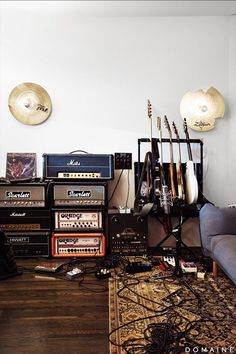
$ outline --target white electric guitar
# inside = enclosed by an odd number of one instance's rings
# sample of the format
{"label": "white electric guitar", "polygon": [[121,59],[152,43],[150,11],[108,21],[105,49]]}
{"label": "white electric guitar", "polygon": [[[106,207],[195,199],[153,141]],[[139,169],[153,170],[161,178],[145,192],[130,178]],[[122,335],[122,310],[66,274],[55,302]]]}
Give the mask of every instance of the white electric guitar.
{"label": "white electric guitar", "polygon": [[177,183],[178,193],[178,198],[183,201],[185,200],[183,176],[182,170],[181,157],[181,151],[179,134],[176,126],[174,122],[172,122],[172,125],[174,132],[175,133],[178,146],[178,161],[176,164]]}
{"label": "white electric guitar", "polygon": [[186,137],[188,152],[189,159],[186,163],[185,184],[186,201],[188,205],[196,203],[198,198],[198,184],[194,168],[194,164],[193,161],[191,148],[189,136],[188,132],[186,119],[184,119],[184,125],[183,123],[184,130]]}

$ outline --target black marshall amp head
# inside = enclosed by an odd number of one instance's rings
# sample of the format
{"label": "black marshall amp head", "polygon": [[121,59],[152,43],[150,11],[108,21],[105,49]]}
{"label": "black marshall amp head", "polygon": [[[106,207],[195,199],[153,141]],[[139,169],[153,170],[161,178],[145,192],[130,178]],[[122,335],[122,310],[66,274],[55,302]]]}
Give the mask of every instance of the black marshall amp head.
{"label": "black marshall amp head", "polygon": [[33,209],[26,208],[16,209],[12,209],[2,209],[0,213],[0,229],[6,232],[25,231],[36,231],[49,230],[51,226],[51,218],[50,220],[51,211],[48,209]]}
{"label": "black marshall amp head", "polygon": [[112,180],[114,177],[114,168],[113,155],[103,154],[43,154],[43,177],[47,179],[67,179],[94,180]]}

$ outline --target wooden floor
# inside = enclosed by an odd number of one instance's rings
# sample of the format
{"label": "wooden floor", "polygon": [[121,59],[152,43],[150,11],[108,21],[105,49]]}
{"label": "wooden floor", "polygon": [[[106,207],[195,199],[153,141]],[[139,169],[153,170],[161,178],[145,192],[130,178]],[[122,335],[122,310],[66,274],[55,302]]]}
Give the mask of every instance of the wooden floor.
{"label": "wooden floor", "polygon": [[44,260],[32,259],[17,259],[16,262],[19,270],[22,266],[27,268],[23,274],[0,281],[0,354],[108,354],[108,333],[109,329],[108,312],[108,299],[107,280],[99,280],[95,278],[94,273],[85,276],[85,280],[81,285],[76,281],[67,281],[64,275],[62,279],[46,277],[46,274],[37,274],[28,270],[41,263]]}

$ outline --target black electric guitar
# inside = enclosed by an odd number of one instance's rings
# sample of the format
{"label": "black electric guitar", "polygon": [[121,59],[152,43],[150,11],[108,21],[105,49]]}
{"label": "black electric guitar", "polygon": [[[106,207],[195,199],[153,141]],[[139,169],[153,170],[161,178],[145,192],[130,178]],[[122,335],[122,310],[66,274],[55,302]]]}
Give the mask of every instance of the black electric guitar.
{"label": "black electric guitar", "polygon": [[148,100],[148,115],[150,122],[150,131],[151,151],[152,158],[151,169],[151,176],[152,188],[151,186],[150,191],[152,194],[153,200],[156,204],[156,200],[159,196],[161,192],[161,180],[160,175],[159,158],[158,139],[152,137],[152,106],[150,102],[150,100]]}
{"label": "black electric guitar", "polygon": [[183,176],[181,160],[181,151],[179,134],[176,126],[174,122],[172,122],[172,125],[174,132],[175,133],[178,146],[178,160],[176,166],[177,182],[178,198],[183,201],[185,200],[184,187]]}
{"label": "black electric guitar", "polygon": [[198,196],[198,184],[194,168],[194,165],[192,155],[191,146],[188,132],[186,119],[184,119],[184,123],[183,124],[184,130],[186,137],[188,151],[188,155],[189,159],[186,163],[185,183],[186,189],[185,187],[186,193],[186,201],[188,205],[193,204],[197,202]]}
{"label": "black electric guitar", "polygon": [[165,179],[165,175],[163,163],[163,154],[162,137],[162,133],[161,122],[161,118],[159,117],[157,117],[157,128],[159,133],[159,137],[160,153],[160,175],[161,185],[166,185]]}
{"label": "black electric guitar", "polygon": [[163,217],[163,227],[166,234],[169,235],[172,233],[172,228],[173,230],[172,223],[170,213],[170,206],[172,206],[173,205],[172,200],[172,194],[169,190],[168,186],[166,182],[164,167],[163,162],[163,152],[162,139],[162,135],[161,118],[157,116],[157,127],[159,134],[160,155],[160,175],[161,185],[160,202],[160,206],[163,207],[164,214]]}
{"label": "black electric guitar", "polygon": [[169,133],[170,147],[170,160],[169,169],[170,181],[172,196],[174,202],[176,198],[177,198],[177,196],[175,184],[175,170],[173,154],[172,134],[171,131],[170,126],[168,121],[167,116],[164,116],[164,121],[167,129]]}

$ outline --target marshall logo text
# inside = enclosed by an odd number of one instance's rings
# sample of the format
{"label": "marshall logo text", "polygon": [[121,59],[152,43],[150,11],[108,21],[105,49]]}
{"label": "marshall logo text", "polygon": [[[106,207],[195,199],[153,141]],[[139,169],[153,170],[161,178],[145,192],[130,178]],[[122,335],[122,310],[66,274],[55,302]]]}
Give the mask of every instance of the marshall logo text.
{"label": "marshall logo text", "polygon": [[26,216],[26,213],[25,212],[23,213],[12,212],[10,215],[10,217],[22,217]]}
{"label": "marshall logo text", "polygon": [[81,165],[80,161],[79,161],[72,159],[65,165],[70,166],[80,166]]}

